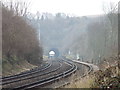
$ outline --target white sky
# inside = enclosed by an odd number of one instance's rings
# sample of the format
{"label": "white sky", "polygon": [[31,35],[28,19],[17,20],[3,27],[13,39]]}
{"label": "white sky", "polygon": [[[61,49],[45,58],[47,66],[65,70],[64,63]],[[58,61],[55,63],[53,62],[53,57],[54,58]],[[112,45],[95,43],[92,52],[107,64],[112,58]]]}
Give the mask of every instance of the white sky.
{"label": "white sky", "polygon": [[104,1],[105,3],[114,2],[116,3],[120,0],[23,0],[21,1],[29,2],[31,3],[29,8],[30,12],[35,13],[38,11],[42,13],[42,12],[46,12],[54,14],[60,12],[67,14],[75,15],[79,16],[92,15],[102,14],[103,12],[102,8]]}

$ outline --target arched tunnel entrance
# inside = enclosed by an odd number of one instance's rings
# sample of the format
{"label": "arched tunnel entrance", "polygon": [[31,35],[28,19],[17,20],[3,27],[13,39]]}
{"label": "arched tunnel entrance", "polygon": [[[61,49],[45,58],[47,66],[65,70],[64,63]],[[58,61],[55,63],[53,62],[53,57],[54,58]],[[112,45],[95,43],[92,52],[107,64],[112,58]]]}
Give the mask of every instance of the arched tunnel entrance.
{"label": "arched tunnel entrance", "polygon": [[51,48],[49,51],[48,56],[51,57],[51,56],[56,58],[60,56],[59,50],[56,48]]}

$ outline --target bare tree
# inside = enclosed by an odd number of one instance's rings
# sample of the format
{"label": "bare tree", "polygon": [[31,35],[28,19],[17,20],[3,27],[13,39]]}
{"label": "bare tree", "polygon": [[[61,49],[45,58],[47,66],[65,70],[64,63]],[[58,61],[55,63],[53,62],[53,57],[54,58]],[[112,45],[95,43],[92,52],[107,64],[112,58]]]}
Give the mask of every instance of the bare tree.
{"label": "bare tree", "polygon": [[30,5],[30,3],[23,2],[19,1],[14,2],[12,1],[8,2],[2,2],[4,5],[6,7],[10,10],[14,11],[14,14],[21,16],[26,16],[28,13],[28,8]]}
{"label": "bare tree", "polygon": [[111,32],[110,30],[111,34],[110,32],[111,36],[111,44],[112,42],[111,47],[113,51],[114,52],[112,53],[117,52],[118,48],[117,49],[118,45],[118,4],[115,4],[111,2],[107,5],[108,4],[104,5],[106,4],[103,4],[103,10],[105,14],[105,15],[108,19],[108,22],[105,23],[110,24],[111,28]]}
{"label": "bare tree", "polygon": [[[16,12],[18,4],[17,6],[16,4],[16,9],[9,9],[3,5],[2,8],[2,42],[3,58],[7,57],[7,60],[12,64],[14,63],[13,58],[14,60],[14,56],[15,56],[20,59],[26,60],[31,63],[39,63],[37,62],[41,63],[42,59],[42,48],[39,43],[39,41],[37,37],[37,33],[35,29],[32,27],[31,26],[23,17],[24,16],[25,12],[23,13],[18,14],[19,10],[17,11]],[[25,8],[21,9],[21,10],[25,10],[23,9]],[[11,7],[13,7],[12,5]],[[22,14],[23,16],[21,16]]]}

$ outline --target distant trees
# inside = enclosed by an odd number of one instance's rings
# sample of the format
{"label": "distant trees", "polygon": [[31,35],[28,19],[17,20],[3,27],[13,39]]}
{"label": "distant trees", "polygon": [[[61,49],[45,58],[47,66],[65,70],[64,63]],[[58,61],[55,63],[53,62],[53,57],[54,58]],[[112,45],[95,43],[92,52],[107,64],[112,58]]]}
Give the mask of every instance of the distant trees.
{"label": "distant trees", "polygon": [[41,63],[42,61],[42,52],[43,54],[41,44],[39,43],[39,39],[37,38],[37,34],[36,30],[32,27],[31,26],[23,17],[27,12],[25,11],[27,11],[27,7],[23,7],[27,4],[24,3],[23,5],[24,5],[22,8],[21,3],[16,3],[14,7],[13,4],[10,4],[10,8],[7,6],[3,4],[2,7],[2,44],[3,58],[7,58],[7,59],[11,64],[13,61],[14,57],[16,57],[22,60],[26,60],[31,63],[34,64]]}
{"label": "distant trees", "polygon": [[23,2],[19,1],[13,1],[15,2],[11,1],[7,1],[9,2],[3,1],[2,4],[6,7],[8,7],[6,8],[10,10],[15,12],[12,12],[16,15],[22,16],[26,16],[28,13],[28,11],[27,11],[30,4],[30,3]]}
{"label": "distant trees", "polygon": [[117,49],[118,45],[118,4],[115,4],[110,2],[108,5],[106,5],[104,4],[103,8],[105,15],[105,16],[107,19],[108,20],[103,22],[107,25],[108,24],[111,29],[110,34],[111,44],[112,42],[111,47],[113,51],[113,53],[118,51],[118,47]]}
{"label": "distant trees", "polygon": [[63,55],[68,54],[69,50],[72,56],[73,55],[75,59],[76,57],[79,53],[80,58],[85,60],[88,61],[92,61],[95,63],[97,63],[104,59],[112,56],[116,56],[117,55],[118,31],[117,14],[116,9],[110,9],[114,11],[111,11],[107,12],[103,15],[86,16],[80,17],[72,16],[72,17],[63,13],[57,13],[56,15],[52,15],[48,13],[40,14],[39,20],[37,19],[31,19],[32,22],[35,27],[37,21],[38,22],[40,23],[40,27],[39,27],[42,38],[43,43],[46,56],[49,50],[49,49],[54,47],[59,49],[61,54]]}
{"label": "distant trees", "polygon": [[91,48],[91,52],[93,53],[92,57],[96,62],[94,63],[98,63],[100,59],[103,60],[103,58],[114,57],[116,57],[118,52],[118,20],[117,5],[114,6],[111,2],[109,6],[105,6],[103,7],[104,9],[105,14],[103,16],[99,17],[98,16],[98,20],[94,20],[89,24],[87,28],[88,28],[89,42],[89,46],[90,44],[89,48]]}

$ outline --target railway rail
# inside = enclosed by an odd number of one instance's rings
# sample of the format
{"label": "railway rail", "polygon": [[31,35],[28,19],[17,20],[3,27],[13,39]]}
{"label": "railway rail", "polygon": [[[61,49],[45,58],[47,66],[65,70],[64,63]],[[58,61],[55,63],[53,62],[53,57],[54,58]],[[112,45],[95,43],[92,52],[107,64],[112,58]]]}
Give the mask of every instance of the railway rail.
{"label": "railway rail", "polygon": [[[34,70],[30,72],[17,75],[16,77],[16,74],[14,78],[14,76],[6,77],[8,78],[3,78],[2,82],[3,88],[9,88],[17,90],[21,89],[20,90],[31,88],[37,87],[41,87],[41,86],[49,83],[59,79],[67,76],[71,74],[77,70],[77,66],[71,62],[62,60],[58,60],[56,61],[51,61],[53,62],[45,67],[46,68],[40,69],[35,69],[35,72]],[[41,71],[42,69],[42,73]]]}
{"label": "railway rail", "polygon": [[[44,76],[48,73],[45,73],[49,71],[50,73],[56,70],[53,69],[53,68],[55,65],[53,65],[52,61],[50,65],[49,64],[49,69],[48,66],[42,69],[40,69],[24,74],[17,77],[15,76],[16,77],[13,76],[12,78],[8,78],[8,80],[4,80],[4,78],[2,83],[3,87],[7,88],[11,88],[23,85],[23,84],[28,83],[34,79],[37,79],[39,77],[43,78],[41,77]],[[59,69],[59,64],[56,64],[57,69],[58,67]]]}
{"label": "railway rail", "polygon": [[16,78],[24,76],[35,72],[42,71],[48,69],[51,65],[51,63],[49,61],[48,63],[41,67],[37,67],[28,71],[22,72],[19,74],[6,76],[1,78],[0,79],[5,80],[13,79]]}
{"label": "railway rail", "polygon": [[51,63],[47,63],[46,65],[41,67],[40,69],[40,67],[33,69],[29,71],[28,71],[18,74],[5,77],[4,77],[0,80],[3,82],[0,82],[0,85],[3,85],[15,82],[22,80],[22,78],[27,77],[29,75],[41,72],[49,68],[50,66],[51,68]]}
{"label": "railway rail", "polygon": [[[87,73],[82,74],[78,77],[74,79],[75,82],[79,80],[81,80],[81,78],[85,77],[87,75],[93,71],[94,71],[95,67],[97,69],[95,71],[100,69],[96,66],[92,64],[87,63],[75,60],[71,60],[71,59],[64,58],[64,59],[68,59],[67,60],[75,63],[79,65],[83,65],[87,67],[88,67]],[[71,84],[71,81],[68,81],[64,83],[55,87],[56,88],[62,88],[66,86],[67,85]]]}
{"label": "railway rail", "polygon": [[[33,88],[41,88],[47,85],[53,83],[51,82],[57,81],[61,79],[71,75],[77,71],[78,69],[78,68],[74,61],[69,60],[64,58],[56,60],[51,60],[49,63],[42,67],[41,68],[37,68],[27,72],[12,76],[2,78],[3,83],[2,81],[1,86],[2,84],[3,88],[8,88],[14,90],[25,90]],[[92,66],[88,65],[84,64],[86,63],[80,63],[88,67],[89,68],[88,72],[89,74],[92,70]],[[71,82],[67,82],[68,85]],[[61,85],[63,86],[66,84]]]}
{"label": "railway rail", "polygon": [[[45,72],[45,73],[39,73],[39,72],[44,71],[42,70],[29,74],[29,76],[28,75],[26,76],[24,75],[24,77],[23,76],[21,78],[20,77],[13,80],[10,80],[10,81],[5,81],[2,83],[2,85],[10,84],[10,83],[15,83],[21,81],[21,80],[28,80],[28,79],[32,79],[33,78],[39,77],[53,72],[57,70],[63,65],[61,63],[60,66],[58,66],[57,68],[50,70],[51,71]],[[46,68],[44,70],[46,70]],[[47,67],[48,68],[48,67]],[[33,75],[32,75],[33,74]]]}

